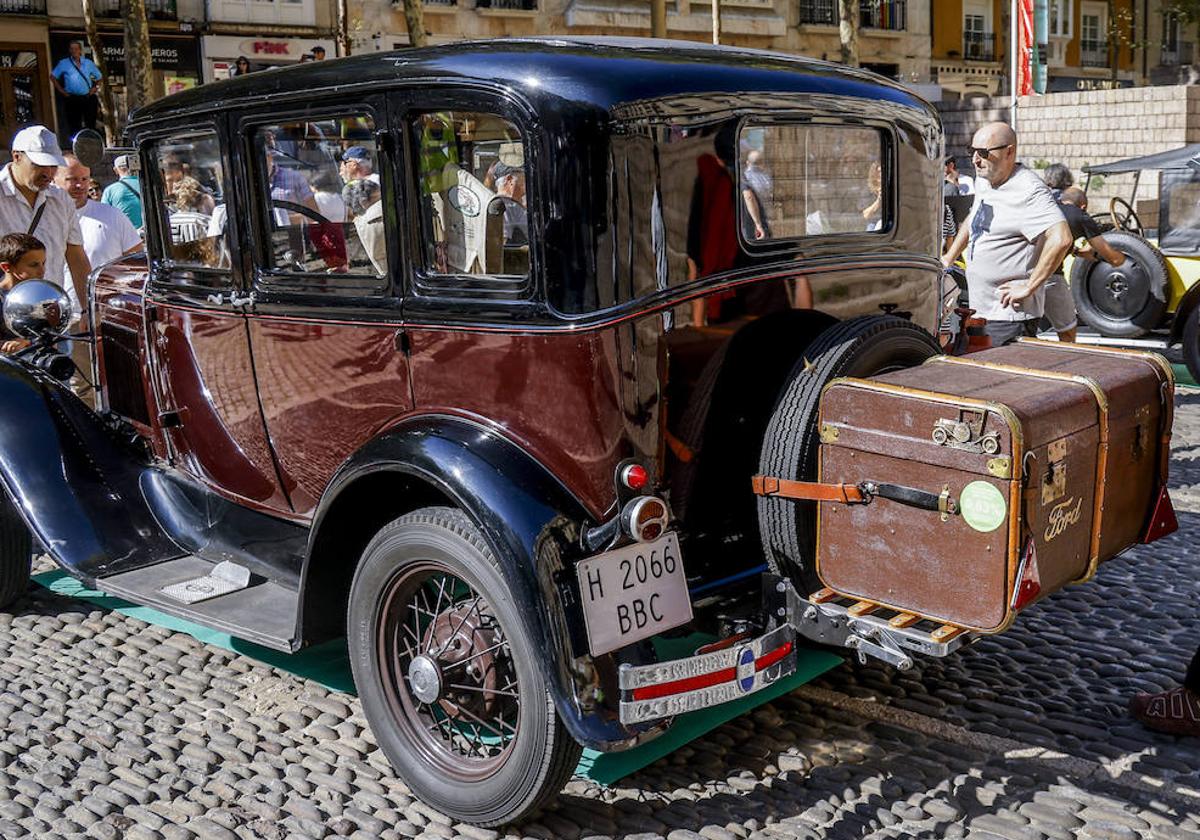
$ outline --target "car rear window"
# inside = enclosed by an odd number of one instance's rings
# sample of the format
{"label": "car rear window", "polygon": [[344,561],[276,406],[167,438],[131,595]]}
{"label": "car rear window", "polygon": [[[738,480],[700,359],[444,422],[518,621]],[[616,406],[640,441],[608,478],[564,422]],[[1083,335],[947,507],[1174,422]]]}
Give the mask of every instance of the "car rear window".
{"label": "car rear window", "polygon": [[743,238],[749,243],[855,233],[883,233],[891,228],[890,203],[883,177],[884,142],[878,129],[854,126],[801,124],[747,124],[742,127],[739,138],[739,213]]}

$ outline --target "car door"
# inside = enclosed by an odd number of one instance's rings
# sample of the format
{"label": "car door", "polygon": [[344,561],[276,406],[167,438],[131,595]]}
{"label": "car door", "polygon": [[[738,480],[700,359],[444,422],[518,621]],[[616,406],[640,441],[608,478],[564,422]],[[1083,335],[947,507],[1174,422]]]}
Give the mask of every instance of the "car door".
{"label": "car door", "polygon": [[246,250],[254,300],[249,312],[249,333],[263,414],[285,489],[297,514],[310,515],[337,468],[357,449],[412,408],[406,338],[401,317],[398,221],[401,215],[386,107],[381,96],[334,102],[313,101],[274,109],[268,118],[248,112],[239,122],[240,187],[246,190],[244,206],[252,208],[252,247]]}
{"label": "car door", "polygon": [[229,257],[240,250],[229,201],[229,157],[222,145],[217,123],[195,124],[151,138],[141,149],[148,203],[147,218],[151,252],[155,254],[147,298],[147,329],[157,415],[153,420],[173,465],[231,499],[269,512],[291,513],[274,464],[258,402],[239,274]]}

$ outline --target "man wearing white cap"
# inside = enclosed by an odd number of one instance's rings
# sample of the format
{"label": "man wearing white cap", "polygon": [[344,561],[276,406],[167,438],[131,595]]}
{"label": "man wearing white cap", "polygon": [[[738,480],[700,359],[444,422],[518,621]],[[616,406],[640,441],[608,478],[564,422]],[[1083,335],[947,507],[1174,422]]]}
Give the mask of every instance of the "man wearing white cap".
{"label": "man wearing white cap", "polygon": [[114,158],[113,167],[119,179],[105,188],[101,197],[101,202],[119,209],[129,220],[135,228],[140,229],[143,225],[143,216],[140,184],[138,176],[131,172],[129,155],[121,155]]}
{"label": "man wearing white cap", "polygon": [[[87,278],[91,268],[83,246],[83,238],[74,203],[66,193],[52,184],[57,168],[67,164],[54,134],[43,125],[25,127],[14,136],[11,145],[12,161],[0,171],[0,234],[25,233],[35,236],[46,245],[45,279],[63,285],[71,296],[77,315],[87,315],[80,303],[86,305]],[[71,282],[65,282],[68,267]]]}

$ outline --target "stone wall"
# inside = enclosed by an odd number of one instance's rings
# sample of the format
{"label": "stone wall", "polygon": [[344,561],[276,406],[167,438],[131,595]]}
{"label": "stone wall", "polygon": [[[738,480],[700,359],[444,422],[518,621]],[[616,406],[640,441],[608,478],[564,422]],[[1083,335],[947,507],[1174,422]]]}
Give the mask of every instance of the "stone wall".
{"label": "stone wall", "polygon": [[[1020,99],[1017,121],[1020,160],[1036,168],[1061,161],[1072,169],[1081,187],[1086,179],[1081,167],[1169,150],[1200,140],[1200,87],[1182,85],[1098,91],[1058,93]],[[975,129],[989,120],[1009,120],[1009,99],[1005,97],[937,103],[945,125],[947,154],[956,154],[962,167],[969,163],[965,153]],[[1088,190],[1091,213],[1103,210],[1112,195],[1128,199],[1133,185],[1133,174],[1094,178]],[[1156,223],[1158,179],[1152,172],[1142,176],[1137,193],[1139,215],[1149,227]]]}

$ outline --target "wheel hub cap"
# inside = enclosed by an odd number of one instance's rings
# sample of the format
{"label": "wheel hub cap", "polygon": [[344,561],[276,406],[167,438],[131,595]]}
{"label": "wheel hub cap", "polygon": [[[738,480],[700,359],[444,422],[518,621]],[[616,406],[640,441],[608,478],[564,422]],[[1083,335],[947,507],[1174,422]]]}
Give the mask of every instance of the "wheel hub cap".
{"label": "wheel hub cap", "polygon": [[1114,272],[1110,277],[1107,285],[1110,293],[1114,299],[1120,299],[1129,288],[1125,278],[1122,274]]}
{"label": "wheel hub cap", "polygon": [[409,667],[408,678],[414,696],[422,703],[429,704],[439,699],[442,691],[442,674],[436,663],[429,657],[422,655],[414,658]]}

